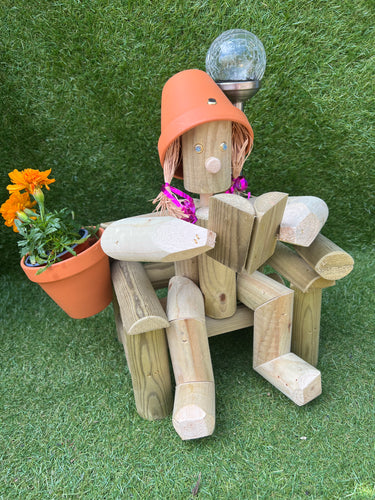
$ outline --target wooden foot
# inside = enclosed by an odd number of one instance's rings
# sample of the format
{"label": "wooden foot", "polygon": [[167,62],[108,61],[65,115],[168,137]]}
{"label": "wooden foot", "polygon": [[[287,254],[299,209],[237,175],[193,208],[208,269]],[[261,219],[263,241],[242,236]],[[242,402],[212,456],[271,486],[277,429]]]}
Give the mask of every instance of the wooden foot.
{"label": "wooden foot", "polygon": [[174,427],[179,436],[184,440],[202,438],[212,434],[215,427],[215,387],[213,382],[194,382],[178,385],[176,388],[175,400],[172,419]]}
{"label": "wooden foot", "polygon": [[243,272],[238,277],[238,295],[240,300],[254,311],[254,335],[253,368],[298,405],[306,404],[321,393],[321,380],[319,371],[294,354],[290,352],[291,340],[291,332],[293,308],[293,291],[256,271],[251,276]]}
{"label": "wooden foot", "polygon": [[267,380],[295,403],[300,406],[304,405],[321,394],[321,372],[294,354],[288,353],[256,367],[255,370]]}

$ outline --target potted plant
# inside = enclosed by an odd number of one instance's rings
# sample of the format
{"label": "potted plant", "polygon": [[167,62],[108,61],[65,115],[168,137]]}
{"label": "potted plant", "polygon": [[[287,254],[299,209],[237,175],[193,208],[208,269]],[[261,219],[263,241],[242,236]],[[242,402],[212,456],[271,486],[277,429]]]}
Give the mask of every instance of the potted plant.
{"label": "potted plant", "polygon": [[91,316],[103,310],[112,301],[112,291],[109,260],[101,249],[100,240],[103,230],[97,227],[84,227],[75,220],[74,213],[65,208],[61,210],[46,211],[43,188],[50,190],[49,185],[56,181],[49,177],[51,170],[42,171],[31,169],[21,171],[15,170],[8,174],[12,182],[7,188],[9,192],[9,198],[1,207],[0,212],[5,220],[5,225],[14,229],[21,237],[18,243],[21,256],[21,267],[30,280],[39,284],[54,301],[72,318],[83,318]]}

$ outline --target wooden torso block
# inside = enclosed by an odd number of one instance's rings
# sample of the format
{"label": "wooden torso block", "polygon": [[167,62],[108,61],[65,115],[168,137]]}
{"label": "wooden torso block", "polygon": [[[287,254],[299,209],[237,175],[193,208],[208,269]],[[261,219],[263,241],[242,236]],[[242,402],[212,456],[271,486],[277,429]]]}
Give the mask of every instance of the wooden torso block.
{"label": "wooden torso block", "polygon": [[255,211],[251,203],[245,198],[235,194],[223,193],[224,194],[215,195],[210,198],[208,228],[216,233],[216,240],[215,247],[206,254],[234,271],[241,272],[246,263],[255,216]]}
{"label": "wooden torso block", "polygon": [[251,239],[249,253],[246,265],[246,270],[248,274],[252,274],[256,270],[273,254],[276,246],[278,229],[283,215],[288,195],[284,193],[275,192],[271,192],[262,195],[255,199],[254,206],[256,217]]}

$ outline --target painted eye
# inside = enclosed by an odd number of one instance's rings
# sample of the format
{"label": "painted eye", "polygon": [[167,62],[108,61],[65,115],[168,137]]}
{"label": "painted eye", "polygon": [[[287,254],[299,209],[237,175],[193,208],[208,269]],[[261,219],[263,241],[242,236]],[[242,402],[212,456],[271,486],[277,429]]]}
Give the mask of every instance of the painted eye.
{"label": "painted eye", "polygon": [[226,151],[228,148],[228,146],[226,142],[222,142],[220,145],[220,150],[222,151]]}
{"label": "painted eye", "polygon": [[194,145],[194,148],[195,152],[199,154],[203,152],[203,148],[204,149],[202,144],[198,143]]}

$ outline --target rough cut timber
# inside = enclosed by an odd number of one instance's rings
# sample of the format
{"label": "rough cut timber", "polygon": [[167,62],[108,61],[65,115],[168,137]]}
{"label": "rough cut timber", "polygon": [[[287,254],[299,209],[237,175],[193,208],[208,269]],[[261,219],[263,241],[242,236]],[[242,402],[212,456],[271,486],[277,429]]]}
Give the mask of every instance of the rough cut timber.
{"label": "rough cut timber", "polygon": [[323,285],[321,276],[313,269],[289,247],[277,241],[276,250],[267,263],[271,266],[297,288],[303,292],[305,292],[317,282],[320,282],[320,288],[332,286],[335,282],[326,280],[325,286]]}
{"label": "rough cut timber", "polygon": [[209,213],[208,228],[216,233],[216,243],[214,248],[207,253],[208,256],[220,262],[234,271],[239,272],[244,268],[248,255],[251,235],[255,217],[255,211],[252,204],[245,198],[235,194],[223,193],[211,197],[209,203]]}
{"label": "rough cut timber", "polygon": [[[198,256],[199,284],[204,297],[205,310],[207,316],[218,319],[231,317],[235,313],[237,305],[236,282],[236,272],[205,254]],[[205,227],[208,223],[208,208],[201,209],[197,210],[198,224]]]}
{"label": "rough cut timber", "polygon": [[290,285],[294,291],[293,321],[292,340],[291,350],[298,356],[313,366],[317,365],[318,361],[321,311],[322,289],[313,288],[304,293],[294,286]]}
{"label": "rough cut timber", "polygon": [[249,275],[260,267],[274,252],[277,240],[277,235],[279,227],[284,211],[287,200],[287,194],[278,192],[270,192],[257,197],[254,202],[254,206],[256,217],[251,239],[249,253],[246,265],[246,270]]}
{"label": "rough cut timber", "polygon": [[198,287],[188,278],[178,276],[171,279],[168,290],[167,309],[167,315],[171,325],[167,330],[167,336],[176,384],[175,402],[173,412],[173,424],[176,431],[183,440],[199,438],[212,434],[215,426],[215,390],[213,373],[206,329],[203,297]]}
{"label": "rough cut timber", "polygon": [[[184,133],[182,137],[182,150],[184,182],[184,188],[193,193],[217,193],[222,192],[229,188],[231,184],[231,149],[232,123],[229,121],[216,121],[199,125]],[[214,160],[219,154],[221,167],[216,173],[215,164],[210,163],[210,159]],[[219,151],[219,145],[224,142],[228,145],[225,151]],[[201,152],[197,154],[196,145],[201,145]]]}
{"label": "rough cut timber", "polygon": [[319,198],[312,196],[298,196],[296,197],[289,197],[288,199],[280,226],[280,230],[278,235],[278,239],[285,242],[303,246],[305,247],[310,245],[316,237],[327,220],[329,211],[325,202]]}
{"label": "rough cut timber", "polygon": [[168,327],[169,325],[166,315],[156,295],[152,285],[141,263],[116,261],[112,265],[112,281],[120,308],[122,323],[128,335],[139,334],[159,329]]}
{"label": "rough cut timber", "polygon": [[128,366],[132,381],[134,395],[137,411],[141,417],[150,420],[162,419],[169,415],[172,410],[173,403],[168,351],[165,330],[158,330],[134,336],[128,336],[123,327],[120,312],[120,307],[117,302],[116,296],[114,296],[114,306],[118,338],[123,345]]}
{"label": "rough cut timber", "polygon": [[129,370],[131,375],[135,401],[138,414],[142,417],[149,420],[161,419],[169,415],[172,409],[172,392],[169,368],[169,362],[168,351],[165,334],[165,330],[161,329],[134,336],[127,335],[124,329],[122,337],[123,343],[126,347]]}
{"label": "rough cut timber", "polygon": [[175,262],[174,266],[175,268],[175,276],[183,276],[188,278],[192,280],[195,284],[199,285],[199,278],[198,261],[198,257],[196,257],[189,259]]}
{"label": "rough cut timber", "polygon": [[114,222],[106,228],[101,238],[101,245],[104,252],[111,257],[117,260],[143,262],[169,262],[188,259],[205,252],[214,247],[215,241],[215,234],[209,230],[171,216],[160,217],[133,217]]}
{"label": "rough cut timber", "polygon": [[146,273],[152,284],[155,289],[158,289],[167,287],[169,282],[170,278],[174,276],[175,270],[174,263],[147,263],[143,265]]}
{"label": "rough cut timber", "polygon": [[342,278],[349,274],[352,270],[354,265],[354,260],[349,254],[327,238],[321,234],[319,234],[310,246],[306,248],[298,246],[294,246],[299,255],[311,266],[312,266],[319,275],[328,280],[337,280]]}
{"label": "rough cut timber", "polygon": [[250,275],[244,271],[239,274],[237,283],[239,300],[250,308],[254,310],[254,331],[253,366],[256,371],[298,405],[304,405],[316,397],[321,393],[321,376],[319,371],[294,354],[290,353],[293,300],[293,291],[268,277],[256,271]]}

